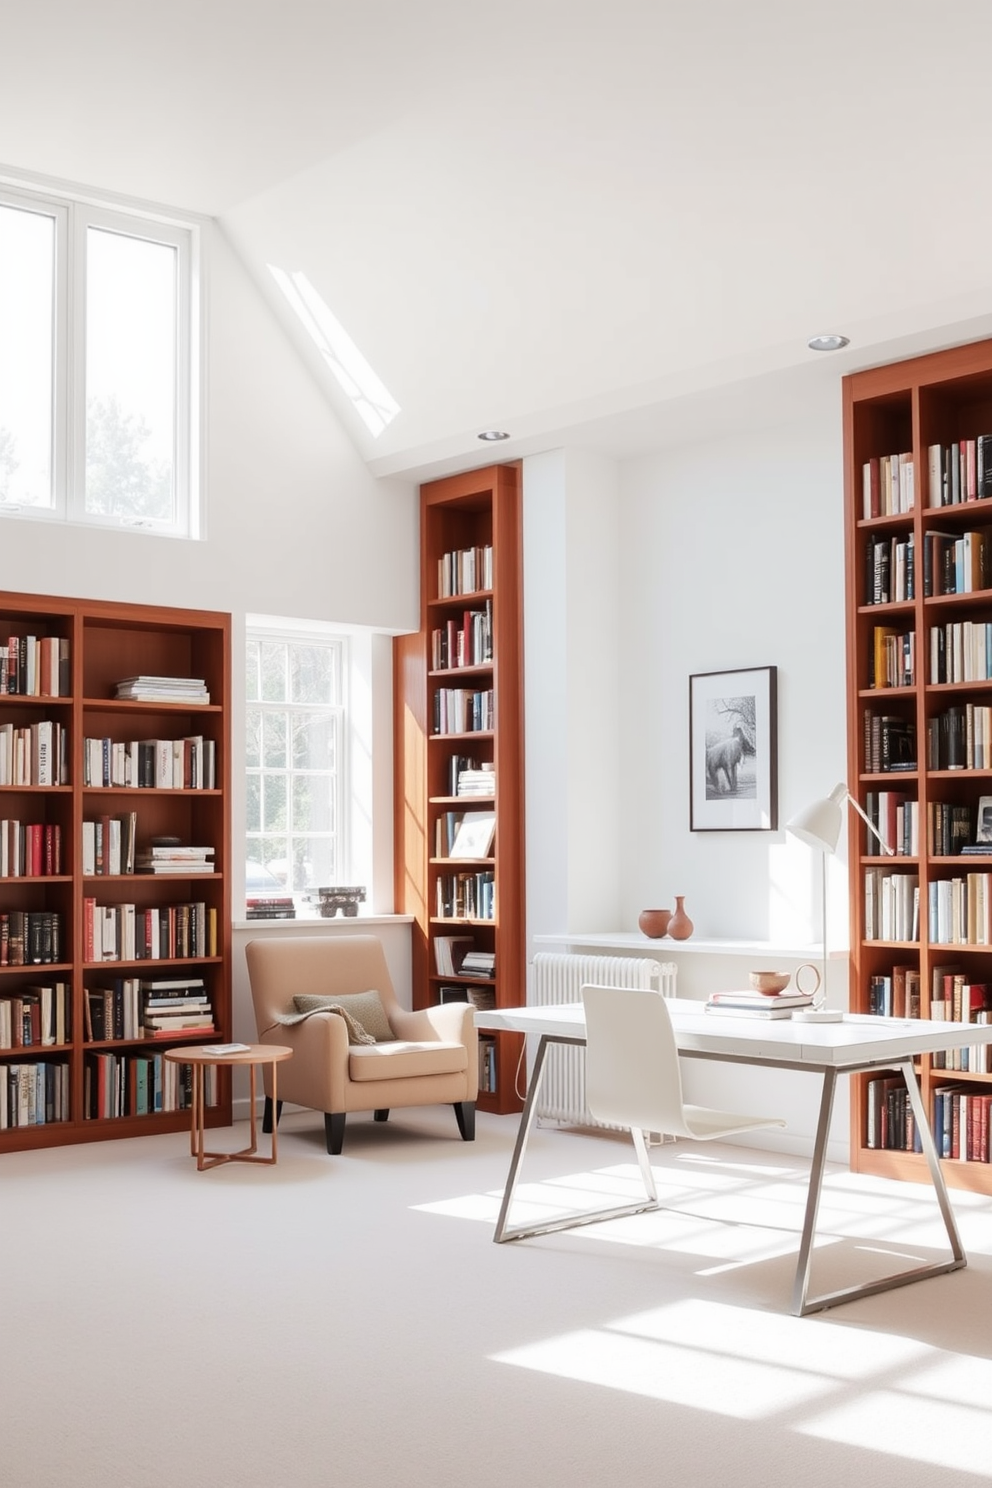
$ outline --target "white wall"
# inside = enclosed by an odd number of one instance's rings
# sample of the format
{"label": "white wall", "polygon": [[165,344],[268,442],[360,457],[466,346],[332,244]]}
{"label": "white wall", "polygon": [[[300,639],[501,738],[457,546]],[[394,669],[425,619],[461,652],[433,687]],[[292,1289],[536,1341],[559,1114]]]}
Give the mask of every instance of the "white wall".
{"label": "white wall", "polygon": [[[533,935],[634,929],[644,907],[668,907],[682,893],[698,937],[773,941],[794,945],[820,941],[820,860],[783,830],[790,815],[845,777],[845,716],[841,414],[839,384],[812,392],[803,416],[781,427],[773,419],[746,436],[712,438],[616,466],[560,453],[525,462],[526,638],[528,758],[528,931]],[[692,673],[765,665],[778,668],[778,831],[693,833],[689,829],[689,678]],[[805,1152],[815,1125],[818,1091],[811,1077],[696,1063],[686,1076],[690,1099],[780,1113],[790,1120],[785,1138],[768,1135],[768,1144]],[[744,982],[751,963],[745,957],[677,955],[679,992],[692,997]],[[843,852],[829,863],[829,945],[848,945],[846,871]],[[598,476],[602,511],[616,511],[619,551],[589,516],[587,498]],[[846,1002],[846,962],[835,958],[828,975],[830,1001]],[[830,1155],[846,1157],[847,1103],[839,1100]],[[596,756],[576,741],[599,709]],[[574,763],[589,806],[578,810],[581,792],[567,790]],[[591,888],[601,866],[598,897],[572,889],[583,877]],[[613,894],[607,876],[616,863],[620,894]],[[653,952],[666,959],[664,940]],[[571,542],[577,528],[587,541]]]}
{"label": "white wall", "polygon": [[524,461],[524,582],[527,881],[529,931],[614,929],[621,914],[619,754],[620,739],[619,520],[618,469],[613,462],[587,452],[558,450]]}

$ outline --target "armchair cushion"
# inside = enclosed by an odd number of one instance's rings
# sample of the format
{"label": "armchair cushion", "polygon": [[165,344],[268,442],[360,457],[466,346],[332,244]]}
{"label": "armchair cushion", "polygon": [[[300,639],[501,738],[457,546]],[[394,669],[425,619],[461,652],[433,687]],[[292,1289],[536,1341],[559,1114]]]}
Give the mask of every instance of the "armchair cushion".
{"label": "armchair cushion", "polygon": [[355,1046],[348,1050],[348,1078],[354,1082],[402,1079],[413,1077],[459,1074],[467,1070],[468,1052],[464,1044],[444,1041],[418,1042],[396,1040],[386,1048],[381,1045]]}
{"label": "armchair cushion", "polygon": [[[298,994],[293,997],[293,1004],[297,1012],[305,1015],[325,1009],[345,1013],[346,1021],[354,1020],[373,1042],[394,1041],[395,1036],[390,1026],[379,993],[374,990],[364,992],[327,996],[308,994]],[[365,1043],[366,1039],[353,1037],[349,1021],[349,1043]]]}

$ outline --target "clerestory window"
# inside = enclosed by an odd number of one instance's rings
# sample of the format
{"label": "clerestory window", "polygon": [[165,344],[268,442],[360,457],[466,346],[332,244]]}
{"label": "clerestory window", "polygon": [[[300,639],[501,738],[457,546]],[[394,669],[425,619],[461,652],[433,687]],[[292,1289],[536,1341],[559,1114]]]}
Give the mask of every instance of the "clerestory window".
{"label": "clerestory window", "polygon": [[149,213],[118,210],[53,192],[39,192],[0,184],[0,515],[140,529],[180,537],[199,537],[200,261],[199,225]]}

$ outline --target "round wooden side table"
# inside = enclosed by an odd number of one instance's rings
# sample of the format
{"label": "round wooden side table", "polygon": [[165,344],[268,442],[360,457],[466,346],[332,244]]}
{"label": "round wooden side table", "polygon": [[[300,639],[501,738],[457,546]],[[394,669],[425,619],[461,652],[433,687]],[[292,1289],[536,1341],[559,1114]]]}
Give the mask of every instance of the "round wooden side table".
{"label": "round wooden side table", "polygon": [[[293,1050],[287,1046],[260,1044],[233,1047],[220,1044],[177,1047],[163,1052],[167,1060],[192,1066],[191,1155],[196,1157],[198,1171],[224,1163],[235,1161],[274,1164],[277,1159],[277,1130],[274,1122],[271,1138],[271,1151],[269,1156],[258,1155],[256,1100],[256,1069],[267,1064],[271,1065],[272,1102],[274,1110],[277,1097],[277,1064],[292,1056]],[[205,1151],[205,1104],[204,1077],[206,1068],[212,1065],[248,1065],[250,1082],[250,1145],[241,1151],[226,1153]]]}

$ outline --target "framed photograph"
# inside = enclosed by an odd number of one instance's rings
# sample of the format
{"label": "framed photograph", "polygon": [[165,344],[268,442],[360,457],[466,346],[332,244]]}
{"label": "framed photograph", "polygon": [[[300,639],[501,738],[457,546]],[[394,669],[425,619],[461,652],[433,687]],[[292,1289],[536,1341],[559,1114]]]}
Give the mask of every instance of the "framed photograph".
{"label": "framed photograph", "polygon": [[977,823],[975,839],[976,843],[992,844],[992,796],[983,796],[979,798],[977,812]]}
{"label": "framed photograph", "polygon": [[777,690],[775,666],[690,675],[690,831],[769,830],[777,829]]}

